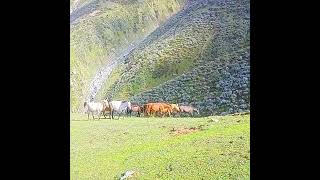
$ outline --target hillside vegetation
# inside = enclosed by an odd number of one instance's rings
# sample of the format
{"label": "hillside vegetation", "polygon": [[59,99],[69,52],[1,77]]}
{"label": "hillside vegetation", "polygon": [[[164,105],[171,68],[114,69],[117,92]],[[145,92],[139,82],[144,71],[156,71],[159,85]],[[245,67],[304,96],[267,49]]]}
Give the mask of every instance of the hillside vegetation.
{"label": "hillside vegetation", "polygon": [[170,18],[141,42],[136,49],[132,51],[124,61],[124,62],[115,67],[107,81],[106,81],[96,97],[96,100],[107,98],[116,100],[119,99],[128,99],[135,102],[142,103],[161,101],[184,104],[191,104],[199,108],[202,115],[221,114],[225,114],[246,111],[250,109],[250,38],[249,34],[250,24],[250,8],[249,0],[234,1],[232,0],[190,0],[183,9]]}
{"label": "hillside vegetation", "polygon": [[70,157],[70,169],[71,179],[118,179],[124,173],[131,170],[135,172],[134,179],[244,179],[250,179],[250,115],[238,116],[214,116],[199,118],[126,118],[118,120],[103,119],[99,121],[88,120],[85,115],[72,114],[71,118]]}
{"label": "hillside vegetation", "polygon": [[183,5],[183,1],[179,0],[137,0],[133,1],[125,0],[75,0],[70,2],[71,8],[70,21],[71,35],[70,44],[71,72],[70,76],[71,90],[71,107],[72,111],[79,110],[85,99],[89,97],[89,88],[92,80],[100,68],[104,66],[114,59],[122,54],[130,45],[135,43],[146,37],[167,19],[180,10]]}

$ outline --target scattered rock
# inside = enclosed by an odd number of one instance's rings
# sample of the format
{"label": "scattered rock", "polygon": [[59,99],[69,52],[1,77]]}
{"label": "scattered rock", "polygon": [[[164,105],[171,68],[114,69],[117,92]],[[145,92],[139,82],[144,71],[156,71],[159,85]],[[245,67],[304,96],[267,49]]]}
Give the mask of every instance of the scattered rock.
{"label": "scattered rock", "polygon": [[129,177],[132,177],[135,173],[135,171],[129,170],[131,171],[127,171],[121,175],[120,180],[123,180]]}

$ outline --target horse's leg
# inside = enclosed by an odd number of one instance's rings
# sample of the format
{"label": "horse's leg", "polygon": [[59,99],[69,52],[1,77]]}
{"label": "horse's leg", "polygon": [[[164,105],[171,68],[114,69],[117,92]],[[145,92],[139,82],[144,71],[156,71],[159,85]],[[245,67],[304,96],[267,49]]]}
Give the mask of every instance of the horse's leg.
{"label": "horse's leg", "polygon": [[101,114],[104,112],[99,112],[98,119],[99,120],[100,120]]}
{"label": "horse's leg", "polygon": [[114,119],[114,115],[113,117],[114,113],[114,110],[112,108],[111,115],[112,119]]}
{"label": "horse's leg", "polygon": [[88,111],[87,115],[88,113],[88,119],[89,121],[89,117],[90,113]]}

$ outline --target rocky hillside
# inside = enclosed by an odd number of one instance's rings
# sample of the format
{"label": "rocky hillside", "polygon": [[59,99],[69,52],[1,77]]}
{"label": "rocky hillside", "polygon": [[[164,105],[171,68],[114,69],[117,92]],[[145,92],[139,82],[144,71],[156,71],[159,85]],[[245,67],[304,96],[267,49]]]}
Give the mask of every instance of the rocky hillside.
{"label": "rocky hillside", "polygon": [[95,98],[98,100],[103,98],[118,99],[128,99],[139,103],[143,103],[155,101],[164,101],[183,104],[191,104],[199,108],[202,115],[235,113],[249,110],[250,106],[250,22],[250,0],[189,0],[183,8],[176,14],[171,17],[142,41],[124,58],[123,63],[118,64],[105,82]]}
{"label": "rocky hillside", "polygon": [[71,110],[76,111],[81,110],[82,105],[85,100],[90,98],[93,92],[95,93],[100,89],[92,81],[99,72],[101,68],[108,66],[116,61],[124,54],[128,53],[128,49],[142,40],[161,25],[169,18],[180,10],[184,6],[183,0],[72,0],[70,3],[70,23],[71,33],[70,46],[71,72],[70,76],[71,90]]}

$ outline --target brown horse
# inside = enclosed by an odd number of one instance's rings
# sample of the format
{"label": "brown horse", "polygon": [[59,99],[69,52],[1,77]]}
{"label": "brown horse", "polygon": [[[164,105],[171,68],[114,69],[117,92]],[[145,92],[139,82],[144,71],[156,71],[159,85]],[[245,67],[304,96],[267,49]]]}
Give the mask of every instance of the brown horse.
{"label": "brown horse", "polygon": [[141,109],[144,109],[137,104],[135,104],[131,103],[131,109],[128,109],[128,112],[130,115],[131,118],[131,113],[133,112],[137,112],[137,116],[140,117],[142,112],[144,111]]}
{"label": "brown horse", "polygon": [[168,114],[168,115],[170,118],[172,114],[173,116],[173,112],[180,112],[180,108],[179,108],[178,104],[173,104],[163,103],[164,109],[162,113],[164,113],[163,116],[167,114]]}
{"label": "brown horse", "polygon": [[166,114],[168,114],[168,115],[170,118],[173,111],[172,105],[167,103],[163,103],[162,106],[163,104],[163,111],[161,113],[163,118]]}
{"label": "brown horse", "polygon": [[163,111],[163,106],[161,104],[157,103],[146,103],[148,104],[144,105],[144,109],[145,115],[149,116],[152,115],[157,114],[155,113],[159,112]]}
{"label": "brown horse", "polygon": [[102,101],[103,105],[103,111],[102,111],[105,118],[107,117],[105,116],[107,111],[108,113],[109,111],[109,117],[111,120],[111,116],[112,108],[108,100],[104,100]]}
{"label": "brown horse", "polygon": [[179,106],[180,110],[180,112],[182,112],[183,114],[183,112],[191,114],[192,117],[193,115],[193,113],[194,111],[198,113],[199,115],[199,110],[191,106]]}
{"label": "brown horse", "polygon": [[145,105],[144,106],[144,111],[145,115],[149,116],[152,115],[158,114],[162,115],[162,117],[166,114],[168,114],[170,116],[172,112],[172,108],[170,104],[166,103],[149,103]]}

